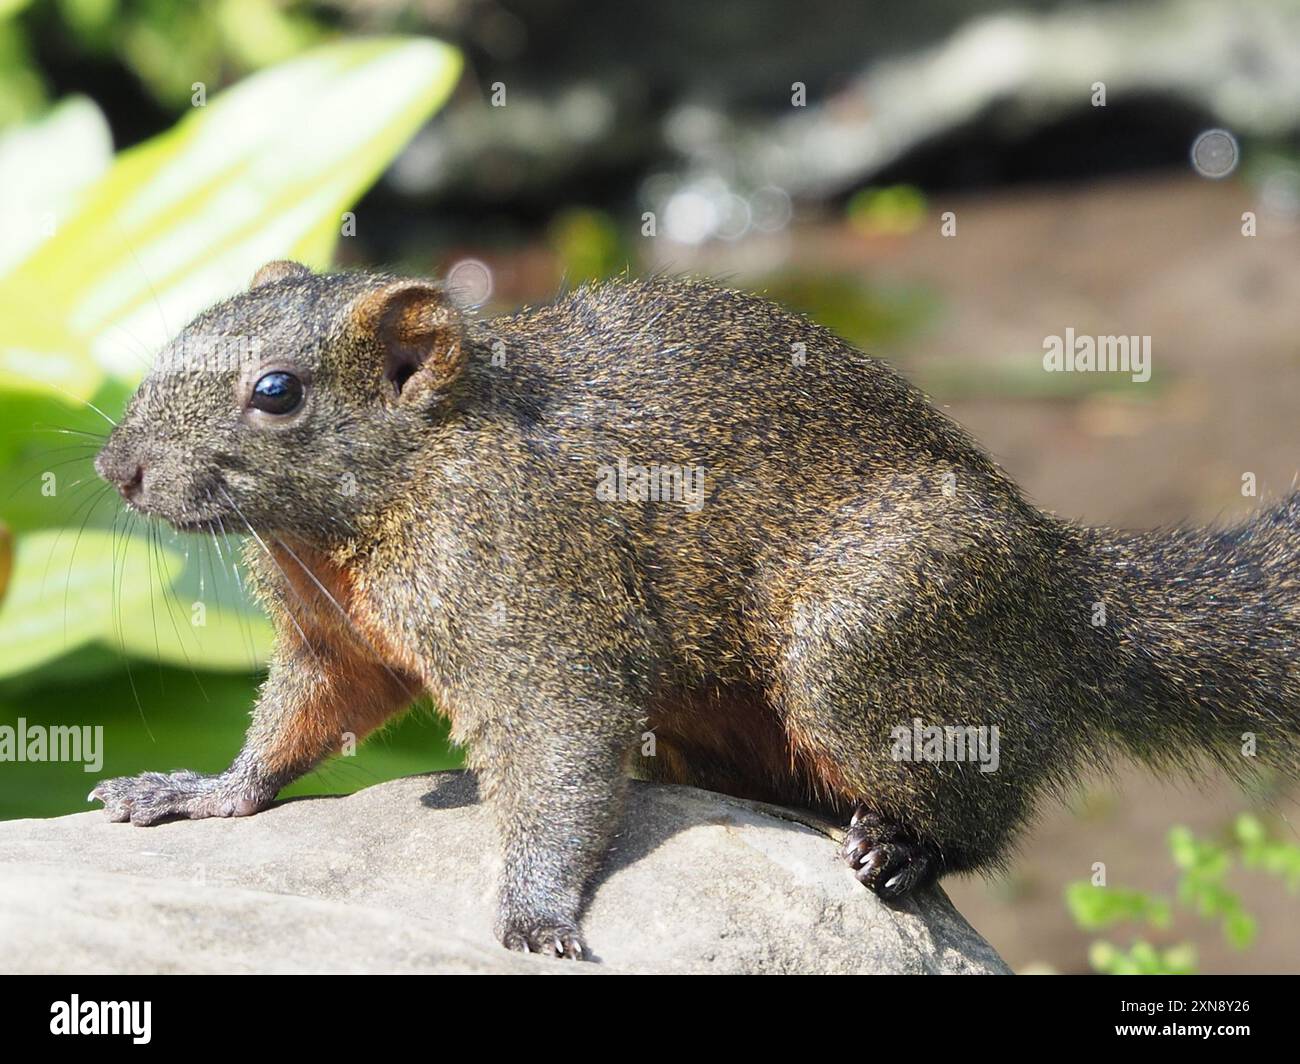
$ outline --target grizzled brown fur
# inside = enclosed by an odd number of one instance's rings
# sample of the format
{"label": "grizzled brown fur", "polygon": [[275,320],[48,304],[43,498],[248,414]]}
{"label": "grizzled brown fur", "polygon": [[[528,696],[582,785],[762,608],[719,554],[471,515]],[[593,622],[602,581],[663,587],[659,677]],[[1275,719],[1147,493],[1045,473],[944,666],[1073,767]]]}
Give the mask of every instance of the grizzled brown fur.
{"label": "grizzled brown fur", "polygon": [[[996,866],[1038,802],[1123,748],[1159,766],[1191,765],[1201,753],[1243,772],[1242,733],[1255,732],[1263,759],[1295,765],[1300,682],[1295,663],[1300,507],[1296,495],[1237,530],[1130,534],[1071,526],[1034,508],[981,449],[898,374],[819,327],[763,300],[697,282],[655,280],[582,289],[550,307],[484,323],[460,316],[431,283],[374,275],[318,276],[283,262],[263,269],[252,289],[199,316],[160,358],[99,460],[135,506],[184,528],[250,530],[248,557],[279,637],[243,752],[223,775],[150,774],[97,787],[114,820],[243,814],[265,807],[284,784],[428,691],[451,720],[501,829],[499,934],[507,946],[582,956],[577,924],[584,889],[621,825],[619,804],[627,771],[855,818],[844,854],[862,882],[890,898],[946,871]],[[998,727],[1001,764],[895,760],[892,731],[925,724]],[[703,468],[703,503],[599,496],[598,480],[616,463]],[[302,410],[282,419],[245,410],[251,384],[269,368],[290,369],[307,385]],[[210,366],[214,348],[239,354]]]}

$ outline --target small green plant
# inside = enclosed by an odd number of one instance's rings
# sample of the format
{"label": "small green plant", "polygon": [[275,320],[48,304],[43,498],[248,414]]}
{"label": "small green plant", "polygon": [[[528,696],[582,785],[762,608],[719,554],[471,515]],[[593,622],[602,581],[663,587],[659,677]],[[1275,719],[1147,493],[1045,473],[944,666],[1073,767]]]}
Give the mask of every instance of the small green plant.
{"label": "small green plant", "polygon": [[1196,952],[1191,944],[1185,943],[1162,950],[1143,940],[1138,940],[1126,951],[1106,941],[1095,941],[1089,949],[1089,960],[1094,970],[1102,974],[1121,975],[1181,975],[1196,974]]}
{"label": "small green plant", "polygon": [[571,208],[560,213],[550,224],[549,241],[556,254],[566,283],[575,287],[585,282],[603,280],[614,276],[627,266],[630,257],[621,240],[618,228],[607,214],[598,210],[586,208]]}
{"label": "small green plant", "polygon": [[[1235,821],[1230,839],[1223,843],[1196,837],[1190,829],[1179,825],[1170,830],[1168,840],[1171,856],[1180,873],[1176,893],[1177,904],[1204,920],[1217,921],[1226,941],[1237,950],[1249,949],[1258,935],[1258,922],[1243,906],[1240,897],[1225,884],[1236,865],[1278,876],[1292,894],[1300,891],[1300,845],[1270,838],[1260,819],[1251,814],[1242,814]],[[1126,921],[1166,930],[1172,923],[1174,904],[1167,897],[1127,888],[1103,886],[1084,880],[1069,883],[1065,892],[1066,904],[1078,927],[1087,931],[1102,931]],[[1092,968],[1103,974],[1195,974],[1197,953],[1190,942],[1162,949],[1138,938],[1126,950],[1108,941],[1095,941],[1088,952]]]}
{"label": "small green plant", "polygon": [[883,188],[876,187],[861,189],[850,198],[846,209],[849,222],[854,229],[868,236],[882,236],[905,235],[915,230],[924,222],[927,206],[924,194],[912,185],[896,185]]}

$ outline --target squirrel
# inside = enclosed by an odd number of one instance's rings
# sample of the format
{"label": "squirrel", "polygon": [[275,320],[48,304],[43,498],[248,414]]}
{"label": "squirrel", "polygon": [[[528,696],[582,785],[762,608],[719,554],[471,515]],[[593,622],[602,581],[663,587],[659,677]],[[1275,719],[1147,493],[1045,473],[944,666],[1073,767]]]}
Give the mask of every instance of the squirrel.
{"label": "squirrel", "polygon": [[[271,262],[245,291],[201,314],[164,349],[95,461],[131,507],[187,531],[240,530],[253,583],[274,622],[276,643],[242,751],[220,774],[152,773],[103,781],[92,792],[115,822],[249,815],[267,807],[284,786],[428,693],[450,721],[499,831],[503,856],[495,931],[505,947],[567,958],[590,956],[579,929],[585,893],[618,832],[628,776],[685,784],[814,812],[848,824],[841,856],[864,886],[894,900],[951,872],[998,869],[1040,803],[1124,751],[1160,770],[1215,762],[1241,777],[1262,761],[1291,772],[1300,760],[1300,492],[1233,528],[1130,532],[1078,526],[1036,508],[978,444],[894,370],[817,325],[768,301],[691,279],[622,280],[578,289],[546,307],[484,321],[458,307],[435,281],[374,273],[316,274],[294,262]],[[997,758],[962,757],[957,738],[992,735]]]}

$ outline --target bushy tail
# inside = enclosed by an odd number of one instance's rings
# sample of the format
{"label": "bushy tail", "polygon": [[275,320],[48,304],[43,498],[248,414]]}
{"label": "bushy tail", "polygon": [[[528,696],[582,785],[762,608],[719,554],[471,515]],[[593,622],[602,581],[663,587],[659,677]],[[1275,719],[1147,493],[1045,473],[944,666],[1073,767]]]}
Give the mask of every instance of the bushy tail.
{"label": "bushy tail", "polygon": [[1264,764],[1300,775],[1300,492],[1232,529],[1181,529],[1136,533],[1099,529],[1079,529],[1075,565],[1088,594],[1096,595],[1089,620],[1095,626],[1096,678],[1106,719],[1097,723],[1138,757],[1159,768],[1192,767],[1200,756],[1208,756],[1239,777]]}

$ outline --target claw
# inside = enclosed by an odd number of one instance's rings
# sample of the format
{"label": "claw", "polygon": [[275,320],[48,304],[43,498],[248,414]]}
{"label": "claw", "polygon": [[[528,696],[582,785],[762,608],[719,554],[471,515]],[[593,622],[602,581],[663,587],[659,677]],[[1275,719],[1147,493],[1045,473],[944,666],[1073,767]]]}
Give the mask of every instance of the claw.
{"label": "claw", "polygon": [[539,954],[555,958],[580,961],[585,959],[585,947],[577,930],[573,927],[552,925],[508,930],[501,935],[501,941],[506,948],[519,952]]}
{"label": "claw", "polygon": [[138,826],[148,826],[168,819],[247,816],[265,808],[272,794],[260,795],[244,780],[226,773],[206,777],[186,770],[169,774],[149,772],[133,777],[122,777],[101,781],[89,794],[88,801],[102,801],[109,820],[115,822],[129,821]]}
{"label": "claw", "polygon": [[896,899],[934,879],[941,866],[938,855],[933,847],[918,840],[899,825],[885,821],[860,806],[854,813],[840,854],[861,883],[886,900]]}

